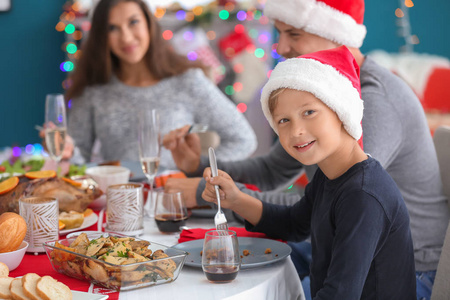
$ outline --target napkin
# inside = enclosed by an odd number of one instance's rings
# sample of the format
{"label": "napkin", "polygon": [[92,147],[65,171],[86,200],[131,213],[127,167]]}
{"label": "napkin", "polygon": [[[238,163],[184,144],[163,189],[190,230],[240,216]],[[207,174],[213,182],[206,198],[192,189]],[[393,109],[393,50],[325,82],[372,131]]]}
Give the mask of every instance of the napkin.
{"label": "napkin", "polygon": [[[180,233],[180,237],[177,243],[181,243],[193,240],[200,239],[204,239],[206,231],[215,230],[215,228],[208,229],[198,228],[194,228],[192,229],[185,229]],[[271,239],[266,234],[257,232],[250,232],[245,229],[246,228],[240,227],[230,227],[229,230],[235,231],[237,236],[240,237],[247,237],[266,238]],[[283,240],[277,239],[273,239],[280,241],[284,242]]]}

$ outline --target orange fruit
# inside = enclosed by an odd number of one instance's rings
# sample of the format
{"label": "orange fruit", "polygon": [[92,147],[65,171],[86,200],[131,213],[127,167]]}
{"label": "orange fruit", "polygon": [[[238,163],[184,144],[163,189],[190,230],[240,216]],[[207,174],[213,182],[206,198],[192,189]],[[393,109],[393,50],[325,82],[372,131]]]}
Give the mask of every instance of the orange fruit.
{"label": "orange fruit", "polygon": [[66,225],[62,222],[60,220],[59,223],[59,230],[60,230],[64,229]]}
{"label": "orange fruit", "polygon": [[16,176],[14,176],[0,183],[0,194],[3,194],[8,192],[15,188],[18,184],[19,182],[19,178]]}
{"label": "orange fruit", "polygon": [[43,178],[56,177],[56,172],[53,170],[46,170],[44,171],[37,171],[29,172],[25,173],[25,176],[30,179],[36,179]]}
{"label": "orange fruit", "polygon": [[64,177],[62,177],[62,180],[70,184],[71,184],[76,187],[81,187],[82,185],[82,183],[80,182],[75,181],[71,179]]}
{"label": "orange fruit", "polygon": [[84,212],[84,214],[83,212],[84,217],[87,217],[93,213],[93,210],[89,208],[87,208]]}

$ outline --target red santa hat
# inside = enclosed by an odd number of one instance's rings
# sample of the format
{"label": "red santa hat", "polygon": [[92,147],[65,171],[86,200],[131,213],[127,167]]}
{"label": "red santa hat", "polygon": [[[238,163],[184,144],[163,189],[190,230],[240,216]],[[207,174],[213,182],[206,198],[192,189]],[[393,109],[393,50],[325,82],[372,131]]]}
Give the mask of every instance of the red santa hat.
{"label": "red santa hat", "polygon": [[354,138],[359,141],[362,136],[362,128],[361,123],[363,115],[363,102],[361,98],[359,72],[359,67],[350,51],[344,46],[336,48],[312,53],[287,60],[278,64],[272,72],[268,81],[263,88],[261,98],[262,109],[266,118],[276,133],[277,131],[274,125],[272,116],[269,109],[268,101],[272,92],[282,88],[285,88],[308,92],[312,94],[334,111],[342,122],[347,132]]}
{"label": "red santa hat", "polygon": [[364,0],[267,0],[264,10],[264,15],[308,32],[349,47],[361,47],[366,34],[366,28],[363,24],[364,10]]}

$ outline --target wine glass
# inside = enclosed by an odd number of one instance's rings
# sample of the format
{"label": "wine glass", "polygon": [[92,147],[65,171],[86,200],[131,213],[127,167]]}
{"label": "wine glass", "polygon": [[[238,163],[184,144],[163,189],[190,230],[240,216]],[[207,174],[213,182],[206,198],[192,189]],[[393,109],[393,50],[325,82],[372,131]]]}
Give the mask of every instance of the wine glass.
{"label": "wine glass", "polygon": [[150,188],[145,206],[146,215],[150,217],[154,217],[153,185],[155,177],[157,173],[160,161],[160,149],[161,141],[160,130],[159,115],[156,110],[152,109],[153,110],[144,110],[139,113],[138,122],[139,120],[138,130],[139,152],[142,169],[149,182]]}
{"label": "wine glass", "polygon": [[205,235],[202,254],[202,268],[206,277],[210,282],[219,283],[224,283],[232,281],[236,278],[239,271],[241,262],[239,254],[239,247],[236,232],[229,230],[218,231],[216,230],[206,231]]}
{"label": "wine glass", "polygon": [[176,191],[174,192],[162,192],[158,193],[156,197],[155,212],[155,220],[159,230],[163,233],[176,233],[180,231],[180,226],[185,226],[186,221],[188,217],[187,210],[183,197],[182,191]]}
{"label": "wine glass", "polygon": [[45,122],[46,126],[45,133],[45,139],[47,151],[52,160],[58,165],[62,157],[64,149],[66,132],[66,113],[64,97],[62,94],[48,94],[46,97]]}

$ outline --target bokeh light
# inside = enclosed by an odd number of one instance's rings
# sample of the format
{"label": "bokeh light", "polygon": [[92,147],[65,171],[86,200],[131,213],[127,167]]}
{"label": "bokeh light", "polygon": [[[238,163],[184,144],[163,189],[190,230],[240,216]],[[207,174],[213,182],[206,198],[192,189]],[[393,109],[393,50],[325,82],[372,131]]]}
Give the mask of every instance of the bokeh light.
{"label": "bokeh light", "polygon": [[240,92],[243,88],[243,84],[240,82],[235,82],[233,85],[233,87],[236,92]]}
{"label": "bokeh light", "polygon": [[265,53],[263,49],[261,48],[257,48],[254,53],[256,57],[260,58],[264,57]]}
{"label": "bokeh light", "polygon": [[214,40],[216,37],[216,32],[211,30],[207,32],[206,35],[209,40]]}
{"label": "bokeh light", "polygon": [[70,34],[74,33],[75,30],[75,26],[72,24],[68,24],[65,28],[65,32],[68,34]]}
{"label": "bokeh light", "polygon": [[20,157],[22,153],[22,151],[20,147],[13,147],[12,152],[13,156],[18,157]]}
{"label": "bokeh light", "polygon": [[188,52],[187,56],[189,60],[193,61],[197,60],[198,56],[198,55],[195,51],[191,51],[189,52]]}
{"label": "bokeh light", "polygon": [[183,38],[188,41],[189,41],[193,40],[194,36],[194,34],[190,31],[186,31],[185,33],[184,31]]}
{"label": "bokeh light", "polygon": [[69,54],[73,54],[77,52],[77,50],[78,50],[76,45],[72,43],[69,43],[68,45],[67,43],[66,50]]}
{"label": "bokeh light", "polygon": [[173,35],[173,32],[170,30],[165,30],[162,35],[162,36],[165,40],[169,40],[172,39]]}
{"label": "bokeh light", "polygon": [[56,30],[60,32],[63,31],[64,31],[65,27],[66,27],[64,23],[60,21],[60,23],[59,21],[55,27]]}
{"label": "bokeh light", "polygon": [[225,89],[225,92],[226,94],[231,96],[232,95],[235,93],[234,89],[232,85],[228,85]]}
{"label": "bokeh light", "polygon": [[186,16],[186,12],[182,10],[180,10],[176,12],[176,18],[179,20],[184,20]]}
{"label": "bokeh light", "polygon": [[244,33],[245,31],[245,26],[241,24],[237,24],[234,28],[234,31],[237,33]]}
{"label": "bokeh light", "polygon": [[226,10],[221,10],[219,13],[219,18],[223,20],[227,20],[229,17],[229,12]]}
{"label": "bokeh light", "polygon": [[405,0],[404,2],[406,7],[410,8],[414,6],[414,4],[412,0]]}
{"label": "bokeh light", "polygon": [[246,20],[247,16],[247,13],[246,12],[241,10],[240,12],[239,10],[236,16],[236,17],[239,21],[243,21]]}
{"label": "bokeh light", "polygon": [[399,8],[398,7],[395,11],[395,13],[396,17],[400,18],[404,17],[404,15],[403,11]]}
{"label": "bokeh light", "polygon": [[34,146],[32,144],[28,144],[25,148],[25,152],[28,154],[33,154],[35,150]]}
{"label": "bokeh light", "polygon": [[239,103],[237,106],[238,111],[242,113],[245,113],[247,110],[247,105],[244,103]]}

